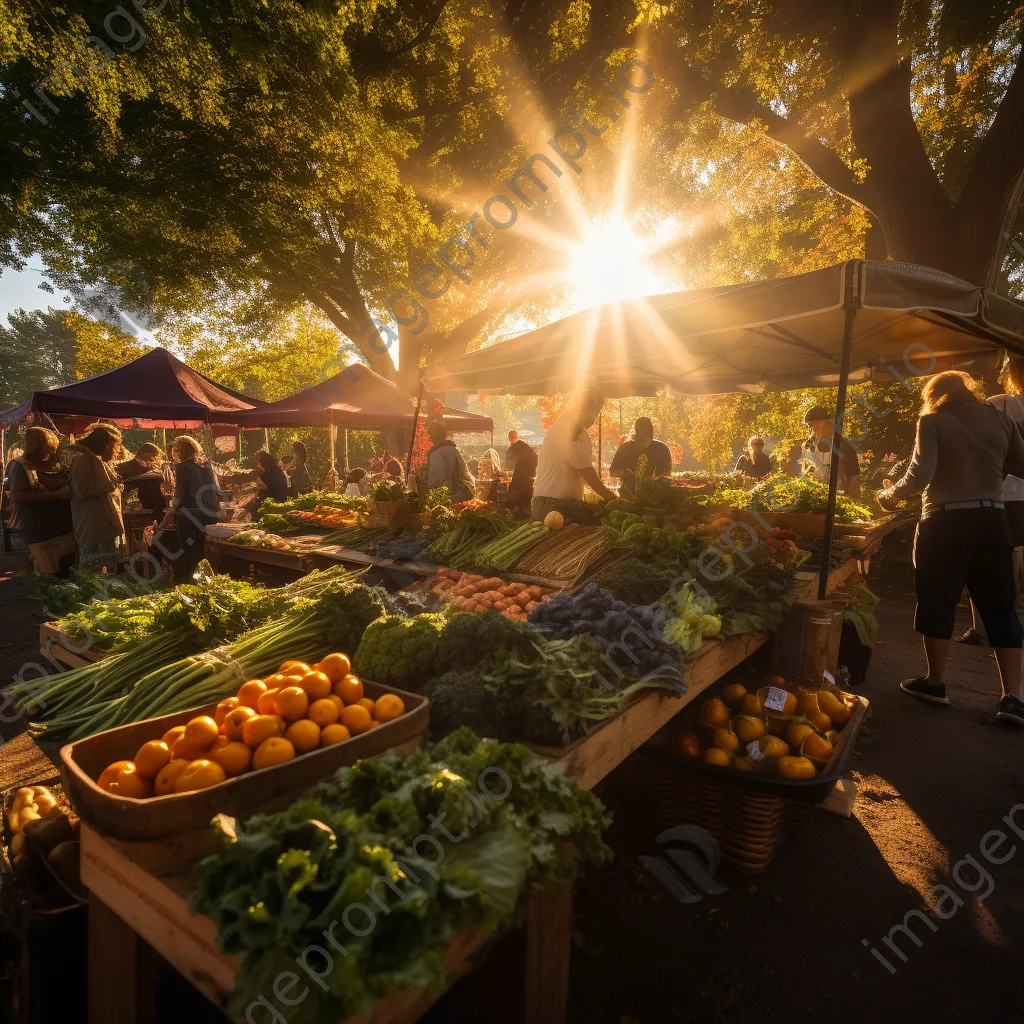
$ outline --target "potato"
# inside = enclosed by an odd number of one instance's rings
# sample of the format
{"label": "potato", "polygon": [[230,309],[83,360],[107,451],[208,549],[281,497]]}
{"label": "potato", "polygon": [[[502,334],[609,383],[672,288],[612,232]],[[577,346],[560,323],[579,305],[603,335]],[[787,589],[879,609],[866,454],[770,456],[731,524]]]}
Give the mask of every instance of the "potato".
{"label": "potato", "polygon": [[41,820],[41,816],[38,812],[35,805],[33,805],[23,808],[19,814],[18,820],[17,831],[23,831],[28,822]]}
{"label": "potato", "polygon": [[41,817],[46,817],[57,805],[58,801],[53,795],[48,793],[38,795],[35,802],[37,810]]}
{"label": "potato", "polygon": [[23,787],[16,792],[12,806],[12,810],[20,810],[24,805],[34,803],[35,795],[31,787]]}
{"label": "potato", "polygon": [[16,858],[22,851],[26,842],[24,836],[21,834],[16,834],[13,838],[10,844],[9,851],[12,859]]}
{"label": "potato", "polygon": [[32,786],[32,790],[36,797],[44,796],[48,796],[52,795],[47,787],[43,786]]}

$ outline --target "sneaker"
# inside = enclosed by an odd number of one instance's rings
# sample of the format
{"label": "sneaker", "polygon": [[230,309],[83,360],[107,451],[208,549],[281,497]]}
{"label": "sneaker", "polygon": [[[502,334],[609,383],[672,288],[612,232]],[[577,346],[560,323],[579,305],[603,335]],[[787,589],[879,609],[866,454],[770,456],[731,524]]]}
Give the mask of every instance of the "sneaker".
{"label": "sneaker", "polygon": [[1001,699],[997,707],[996,720],[1016,725],[1024,725],[1024,701],[1013,695],[1008,694]]}
{"label": "sneaker", "polygon": [[935,685],[928,683],[923,677],[901,681],[899,685],[902,690],[910,695],[931,703],[949,706],[950,702],[946,695],[944,684]]}
{"label": "sneaker", "polygon": [[984,639],[980,633],[972,627],[955,639],[957,643],[974,646],[980,646],[984,644]]}

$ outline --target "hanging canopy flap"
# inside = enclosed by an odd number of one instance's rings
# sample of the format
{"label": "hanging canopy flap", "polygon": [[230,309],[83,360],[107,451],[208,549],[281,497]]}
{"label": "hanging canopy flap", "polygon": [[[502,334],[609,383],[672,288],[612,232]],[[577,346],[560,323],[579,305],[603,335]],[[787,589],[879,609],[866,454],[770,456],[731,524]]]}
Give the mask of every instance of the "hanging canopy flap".
{"label": "hanging canopy flap", "polygon": [[[361,364],[353,364],[327,380],[299,393],[240,416],[239,423],[247,428],[312,426],[334,424],[341,427],[357,429],[412,428],[416,405],[393,384]],[[444,418],[448,431],[490,431],[494,422],[488,417],[446,408]]]}
{"label": "hanging canopy flap", "polygon": [[891,380],[955,367],[978,373],[994,364],[1000,346],[1024,354],[1024,306],[935,270],[909,264],[875,261],[853,261],[818,271],[782,279],[696,291],[664,294],[590,308],[518,337],[425,369],[423,384],[428,391],[454,390],[526,395],[566,393],[582,385],[597,385],[605,397],[652,396],[667,387],[680,394],[751,393],[833,385],[838,382],[845,314],[844,299],[847,274],[853,274],[853,293],[859,306],[854,327],[850,381]]}
{"label": "hanging canopy flap", "polygon": [[36,392],[20,405],[0,414],[0,424],[7,425],[26,418],[32,413],[45,413],[55,417],[93,417],[150,428],[164,426],[188,429],[206,422],[234,422],[239,413],[259,407],[261,403],[221,386],[189,367],[163,348],[155,348],[131,362],[96,376],[45,392]]}

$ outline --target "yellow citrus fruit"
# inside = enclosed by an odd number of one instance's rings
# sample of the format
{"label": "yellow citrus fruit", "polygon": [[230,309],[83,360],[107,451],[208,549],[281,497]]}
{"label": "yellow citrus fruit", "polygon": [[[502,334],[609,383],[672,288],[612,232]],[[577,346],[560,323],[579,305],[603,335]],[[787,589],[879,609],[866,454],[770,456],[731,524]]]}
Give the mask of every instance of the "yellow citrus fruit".
{"label": "yellow citrus fruit", "polygon": [[148,778],[155,778],[161,770],[171,759],[170,748],[161,740],[153,740],[144,744],[136,754],[134,760],[138,773]]}
{"label": "yellow citrus fruit", "polygon": [[224,722],[225,734],[231,740],[239,741],[243,740],[243,729],[246,722],[257,717],[257,711],[246,705],[242,705],[229,712]]}
{"label": "yellow citrus fruit", "polygon": [[812,758],[822,761],[828,761],[833,752],[833,748],[827,739],[812,732],[805,737],[800,747],[800,754],[805,757]]}
{"label": "yellow citrus fruit", "polygon": [[254,752],[252,764],[253,770],[258,770],[283,763],[292,759],[296,756],[296,749],[289,740],[283,737],[270,737],[260,744]]}
{"label": "yellow citrus fruit", "polygon": [[299,684],[311,701],[324,698],[331,693],[332,682],[322,671],[312,670],[303,675]]}
{"label": "yellow citrus fruit", "polygon": [[811,722],[820,732],[825,733],[832,729],[833,723],[830,717],[825,712],[819,711],[808,715]]}
{"label": "yellow citrus fruit", "polygon": [[728,725],[731,716],[728,708],[722,699],[715,697],[705,702],[701,709],[701,717],[704,724],[712,728],[722,728]]}
{"label": "yellow citrus fruit", "polygon": [[732,757],[728,752],[716,747],[712,747],[705,751],[703,758],[705,762],[723,767],[729,767],[732,762]]}
{"label": "yellow citrus fruit", "polygon": [[713,738],[713,745],[720,750],[732,754],[736,752],[740,746],[740,742],[739,738],[735,732],[728,728],[719,728],[715,730]]}
{"label": "yellow citrus fruit", "polygon": [[748,693],[741,698],[739,711],[743,714],[748,715],[761,715],[764,711],[761,699],[756,693]]}
{"label": "yellow citrus fruit", "polygon": [[215,710],[214,719],[218,726],[222,726],[228,713],[240,704],[239,697],[229,697],[219,702]]}
{"label": "yellow citrus fruit", "polygon": [[176,781],[181,773],[191,762],[179,757],[168,762],[155,778],[154,783],[154,792],[156,796],[167,795],[173,792]]}
{"label": "yellow citrus fruit", "polygon": [[285,730],[283,720],[276,715],[259,715],[247,720],[243,727],[242,734],[242,740],[249,747],[254,749],[259,747],[268,738],[279,737],[283,736]]}
{"label": "yellow citrus fruit", "polygon": [[736,682],[727,685],[723,691],[723,698],[726,703],[733,707],[738,706],[739,703],[747,693],[746,687],[740,683]]}
{"label": "yellow citrus fruit", "polygon": [[186,723],[185,732],[182,738],[185,744],[200,750],[208,749],[215,741],[219,733],[219,727],[213,718],[209,716],[199,716]]}
{"label": "yellow citrus fruit", "polygon": [[279,669],[280,675],[295,675],[300,676],[311,670],[311,666],[303,661],[293,659],[283,662]]}
{"label": "yellow citrus fruit", "polygon": [[183,737],[185,730],[185,725],[179,725],[170,729],[163,735],[162,740],[169,748],[173,748],[174,744]]}
{"label": "yellow citrus fruit", "polygon": [[153,784],[152,780],[138,773],[134,764],[129,763],[119,771],[116,778],[110,785],[109,792],[114,795],[139,799],[147,798],[153,795]]}
{"label": "yellow citrus fruit", "polygon": [[334,652],[325,656],[315,667],[329,678],[332,684],[341,680],[351,672],[351,661],[345,653]]}
{"label": "yellow citrus fruit", "polygon": [[778,737],[773,735],[767,735],[761,741],[761,750],[764,756],[769,757],[775,757],[788,756],[790,753],[790,747],[785,741]]}
{"label": "yellow citrus fruit", "polygon": [[337,722],[340,715],[340,709],[330,698],[323,698],[310,703],[306,716],[320,728]]}
{"label": "yellow citrus fruit", "polygon": [[198,759],[189,763],[178,776],[174,785],[175,794],[201,790],[226,781],[227,776],[224,769],[220,764],[208,759]]}
{"label": "yellow citrus fruit", "polygon": [[304,717],[308,709],[309,699],[304,690],[298,686],[289,686],[280,690],[275,700],[274,707],[274,713],[280,716],[287,721],[295,721]]}
{"label": "yellow citrus fruit", "polygon": [[733,719],[732,727],[735,734],[744,745],[765,736],[767,729],[764,719],[746,715],[740,715]]}
{"label": "yellow citrus fruit", "polygon": [[183,737],[177,740],[171,748],[171,752],[172,758],[183,758],[190,761],[198,759],[202,757],[206,749],[198,747],[194,744],[188,743]]}
{"label": "yellow citrus fruit", "polygon": [[210,759],[216,762],[224,770],[226,777],[233,777],[241,774],[249,770],[252,762],[252,750],[242,742],[234,741],[229,741],[222,746],[217,747],[211,752]]}
{"label": "yellow citrus fruit", "polygon": [[292,723],[285,732],[285,738],[291,742],[297,754],[303,754],[319,747],[321,730],[319,725],[309,719],[301,719]]}
{"label": "yellow citrus fruit", "polygon": [[405,710],[404,701],[397,694],[385,694],[378,698],[374,705],[373,718],[378,722],[382,723],[391,721],[403,714]]}
{"label": "yellow citrus fruit", "polygon": [[796,779],[814,778],[816,771],[814,764],[806,757],[798,756],[784,756],[779,758],[776,767],[777,773],[781,776]]}
{"label": "yellow citrus fruit", "polygon": [[340,723],[346,727],[353,736],[367,731],[371,728],[372,718],[369,710],[360,704],[353,704],[345,707],[341,714]]}
{"label": "yellow citrus fruit", "polygon": [[340,717],[341,711],[344,709],[345,705],[342,699],[336,694],[332,693],[325,699],[330,701],[337,709],[338,713],[338,717]]}
{"label": "yellow citrus fruit", "polygon": [[751,757],[736,757],[733,762],[733,767],[740,771],[754,772],[758,770],[758,764]]}
{"label": "yellow citrus fruit", "polygon": [[286,675],[279,672],[267,678],[263,681],[267,688],[279,689],[286,684],[284,682]]}
{"label": "yellow citrus fruit", "polygon": [[248,706],[255,710],[257,708],[258,698],[267,688],[266,684],[261,680],[249,680],[240,687],[237,694],[239,702],[244,705]]}
{"label": "yellow citrus fruit", "polygon": [[363,685],[361,680],[356,676],[349,673],[340,680],[334,682],[332,686],[332,692],[341,698],[346,705],[355,704],[363,697]]}
{"label": "yellow citrus fruit", "polygon": [[342,742],[351,738],[350,732],[344,725],[338,724],[332,724],[323,728],[321,732],[321,746],[327,746]]}
{"label": "yellow citrus fruit", "polygon": [[789,746],[793,749],[798,749],[806,736],[814,732],[813,726],[805,722],[792,722],[786,732],[786,740]]}
{"label": "yellow citrus fruit", "polygon": [[[791,716],[796,713],[798,703],[796,695],[792,692],[783,690],[784,696],[784,703],[781,709],[776,708],[771,710],[777,715],[782,715]],[[759,693],[762,703],[762,708],[764,705],[764,701],[768,698],[770,687],[764,687]],[[777,686],[776,689],[782,689]]]}
{"label": "yellow citrus fruit", "polygon": [[106,768],[100,775],[97,780],[97,785],[102,789],[109,792],[111,784],[115,781],[118,775],[122,769],[129,766],[133,766],[133,762],[129,760],[122,760],[113,763]]}
{"label": "yellow citrus fruit", "polygon": [[809,717],[820,710],[818,702],[819,688],[798,687],[797,691],[798,707],[799,714]]}
{"label": "yellow citrus fruit", "polygon": [[826,689],[822,689],[818,696],[819,709],[833,719],[839,717],[842,713],[844,706],[837,696],[831,691]]}
{"label": "yellow citrus fruit", "polygon": [[375,707],[375,703],[373,699],[368,697],[364,697],[355,702],[355,703],[365,708],[370,714],[372,719]]}
{"label": "yellow citrus fruit", "polygon": [[276,698],[281,689],[276,687],[272,689],[268,689],[258,698],[257,705],[257,710],[259,714],[271,714],[275,713],[274,709]]}

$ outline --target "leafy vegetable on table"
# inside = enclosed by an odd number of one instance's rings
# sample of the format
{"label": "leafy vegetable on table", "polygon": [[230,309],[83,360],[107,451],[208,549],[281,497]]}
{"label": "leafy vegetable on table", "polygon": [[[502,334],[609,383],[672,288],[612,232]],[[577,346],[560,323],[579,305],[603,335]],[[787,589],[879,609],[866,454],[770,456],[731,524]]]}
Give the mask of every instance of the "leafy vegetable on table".
{"label": "leafy vegetable on table", "polygon": [[44,602],[44,613],[55,618],[82,608],[95,600],[105,601],[114,598],[127,598],[149,592],[152,588],[147,582],[133,580],[127,577],[113,576],[73,568],[66,580],[31,570],[24,574],[23,583],[30,596]]}
{"label": "leafy vegetable on table", "polygon": [[591,582],[627,604],[653,604],[666,594],[677,574],[666,566],[643,561],[635,557],[627,557],[602,568],[591,577]]}
{"label": "leafy vegetable on table", "polygon": [[[757,485],[751,492],[752,499],[751,508],[756,511],[782,511],[821,514],[826,513],[828,498],[828,484],[808,477],[791,478],[778,473]],[[848,522],[871,519],[871,509],[840,492],[836,495],[836,522]]]}
{"label": "leafy vegetable on table", "polygon": [[709,595],[697,596],[691,585],[685,584],[663,599],[664,606],[670,614],[664,625],[664,637],[668,642],[677,646],[687,655],[693,655],[698,651],[704,639],[716,636],[721,632],[722,618],[715,614],[717,604]]}
{"label": "leafy vegetable on table", "polygon": [[[523,920],[532,887],[570,882],[580,863],[601,863],[612,855],[600,836],[609,823],[601,802],[521,746],[480,739],[464,728],[443,741],[401,757],[389,753],[342,770],[287,809],[221,830],[222,848],[199,864],[191,909],[213,919],[223,951],[242,956],[231,1012],[238,1018],[261,996],[273,1001],[275,978],[296,970],[295,963],[311,945],[325,946],[323,933],[328,928],[346,952],[332,951],[332,970],[318,963],[326,988],[310,984],[308,996],[287,1011],[289,1024],[314,1024],[366,1012],[372,1002],[398,991],[446,983],[445,953],[449,938],[467,928],[489,931]],[[373,927],[367,929],[365,915],[344,914],[349,907],[367,903],[366,890],[373,886]],[[443,858],[421,839],[426,834],[442,846]]]}
{"label": "leafy vegetable on table", "polygon": [[443,614],[431,613],[410,618],[383,616],[367,628],[356,650],[353,665],[357,674],[380,683],[418,692],[425,681],[435,674],[436,654],[446,619]]}
{"label": "leafy vegetable on table", "polygon": [[402,502],[405,497],[405,488],[401,483],[385,480],[379,480],[370,486],[368,496],[371,500],[379,502]]}

